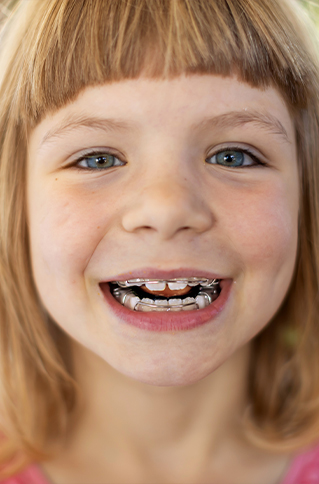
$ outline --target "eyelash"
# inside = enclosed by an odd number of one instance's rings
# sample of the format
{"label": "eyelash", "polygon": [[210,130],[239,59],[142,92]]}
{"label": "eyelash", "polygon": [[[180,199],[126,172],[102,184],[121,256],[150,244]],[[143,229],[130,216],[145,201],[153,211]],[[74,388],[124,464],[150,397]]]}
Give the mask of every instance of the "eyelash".
{"label": "eyelash", "polygon": [[[94,150],[77,159],[72,166],[75,169],[81,171],[85,170],[90,171],[106,170],[106,169],[120,166],[124,166],[126,163],[112,153],[108,153],[107,151]],[[249,149],[238,146],[227,146],[204,159],[209,164],[223,166],[227,166],[220,163],[210,163],[208,160],[218,156],[220,153],[229,152],[239,152],[249,156],[255,163],[250,165],[232,166],[228,166],[228,168],[249,168],[255,166],[265,166],[265,163],[263,162],[252,152]],[[110,156],[115,158],[119,162],[113,166],[101,168],[87,167],[79,166],[80,162],[92,157],[100,157],[104,156]]]}

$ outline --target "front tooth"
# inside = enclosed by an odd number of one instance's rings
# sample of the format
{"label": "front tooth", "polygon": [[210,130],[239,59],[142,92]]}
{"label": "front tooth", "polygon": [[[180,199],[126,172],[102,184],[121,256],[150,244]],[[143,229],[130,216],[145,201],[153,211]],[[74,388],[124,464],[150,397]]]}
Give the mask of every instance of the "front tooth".
{"label": "front tooth", "polygon": [[164,281],[157,281],[155,282],[146,282],[145,285],[150,291],[161,291],[165,290],[166,284],[166,282]]}
{"label": "front tooth", "polygon": [[161,306],[168,306],[168,301],[164,299],[165,300],[161,300],[155,299],[154,303],[156,304],[154,305]]}
{"label": "front tooth", "polygon": [[178,305],[182,305],[182,299],[169,299],[169,305],[173,306],[173,305],[177,306]]}
{"label": "front tooth", "polygon": [[170,290],[182,290],[186,288],[188,284],[186,283],[188,282],[178,281],[176,282],[168,282],[168,286]]}
{"label": "front tooth", "polygon": [[183,306],[182,299],[169,299],[170,310],[173,311],[181,311]]}

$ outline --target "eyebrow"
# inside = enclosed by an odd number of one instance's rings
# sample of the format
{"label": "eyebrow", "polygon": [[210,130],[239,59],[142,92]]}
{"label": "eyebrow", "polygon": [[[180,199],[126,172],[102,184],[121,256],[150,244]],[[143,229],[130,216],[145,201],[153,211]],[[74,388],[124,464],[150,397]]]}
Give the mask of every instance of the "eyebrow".
{"label": "eyebrow", "polygon": [[91,116],[81,115],[77,115],[73,114],[65,118],[58,126],[54,127],[47,132],[41,140],[40,147],[47,143],[52,141],[67,133],[78,129],[84,127],[100,130],[107,132],[116,130],[125,131],[129,130],[133,126],[131,123],[125,122],[121,120],[108,118],[102,118]]}
{"label": "eyebrow", "polygon": [[[280,137],[286,142],[290,143],[287,132],[281,122],[274,116],[269,113],[261,113],[257,111],[232,111],[230,112],[205,119],[199,123],[192,126],[193,130],[208,129],[222,129],[240,127],[250,123],[256,124],[261,128],[271,133]],[[134,124],[113,118],[102,118],[91,116],[73,114],[65,118],[62,123],[48,131],[41,140],[40,148],[45,144],[52,141],[60,136],[77,129],[84,127],[100,130],[107,132],[118,130],[123,132],[133,128]]]}
{"label": "eyebrow", "polygon": [[283,141],[290,143],[290,141],[286,130],[278,118],[269,113],[262,113],[252,110],[250,111],[234,111],[213,117],[205,119],[197,125],[194,125],[194,129],[222,129],[240,127],[250,123],[256,124],[261,128],[274,135],[281,137]]}

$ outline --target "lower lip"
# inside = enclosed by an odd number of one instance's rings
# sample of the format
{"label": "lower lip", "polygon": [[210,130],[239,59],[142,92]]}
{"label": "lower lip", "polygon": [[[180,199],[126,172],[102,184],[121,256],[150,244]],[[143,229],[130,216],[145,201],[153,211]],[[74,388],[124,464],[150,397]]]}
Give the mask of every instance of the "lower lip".
{"label": "lower lip", "polygon": [[192,329],[208,323],[217,317],[224,308],[229,296],[232,284],[232,280],[226,279],[220,282],[221,292],[218,298],[208,306],[203,309],[187,311],[172,312],[168,311],[164,312],[143,312],[131,310],[120,304],[111,294],[109,284],[105,283],[99,284],[104,295],[106,301],[115,315],[124,322],[143,330],[159,332],[183,331]]}

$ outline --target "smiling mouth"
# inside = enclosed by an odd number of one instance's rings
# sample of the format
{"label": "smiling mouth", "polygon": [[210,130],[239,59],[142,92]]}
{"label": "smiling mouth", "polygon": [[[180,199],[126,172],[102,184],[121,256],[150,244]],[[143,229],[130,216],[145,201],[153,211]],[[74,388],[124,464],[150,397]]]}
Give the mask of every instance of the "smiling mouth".
{"label": "smiling mouth", "polygon": [[157,279],[148,279],[140,278],[121,281],[110,282],[110,291],[113,297],[123,306],[133,311],[145,312],[182,311],[196,310],[203,309],[211,304],[219,297],[221,290],[220,283],[220,279],[210,279],[198,277],[191,277],[189,278]]}

